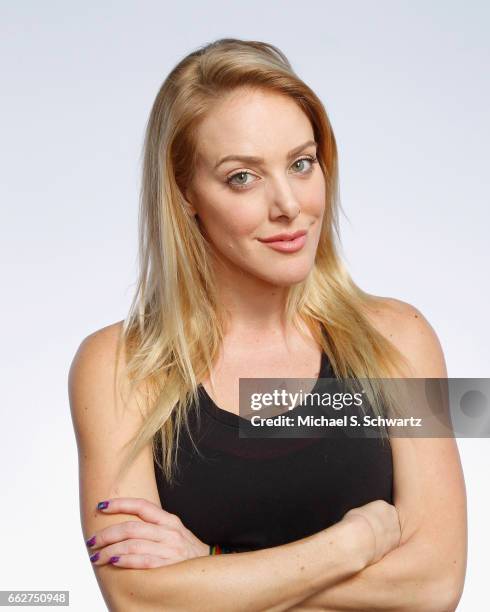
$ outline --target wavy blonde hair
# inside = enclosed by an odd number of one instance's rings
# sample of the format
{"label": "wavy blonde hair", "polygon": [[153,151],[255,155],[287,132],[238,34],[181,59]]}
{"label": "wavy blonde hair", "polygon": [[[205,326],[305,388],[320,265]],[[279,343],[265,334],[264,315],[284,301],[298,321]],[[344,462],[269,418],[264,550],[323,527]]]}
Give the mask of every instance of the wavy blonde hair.
{"label": "wavy blonde hair", "polygon": [[[177,64],[162,84],[152,107],[145,133],[139,218],[139,275],[136,291],[119,337],[118,354],[124,345],[125,380],[129,382],[129,395],[136,394],[143,406],[144,424],[130,442],[131,446],[121,466],[120,474],[126,469],[146,444],[152,441],[153,457],[171,483],[180,429],[187,421],[190,400],[198,406],[198,384],[211,370],[224,338],[224,314],[217,299],[216,284],[206,242],[195,219],[187,210],[184,195],[193,178],[197,150],[195,137],[199,123],[220,98],[239,87],[264,90],[281,94],[294,100],[310,120],[318,147],[317,157],[326,182],[326,206],[314,265],[306,279],[289,288],[285,315],[287,324],[292,324],[302,333],[305,324],[328,357],[337,378],[377,378],[397,376],[406,360],[397,349],[375,329],[366,315],[366,308],[377,308],[377,299],[361,290],[350,277],[339,255],[340,235],[339,231],[338,160],[335,137],[322,102],[295,73],[285,55],[271,43],[227,38],[215,41],[192,52]],[[382,414],[382,390],[374,386],[372,391],[373,407],[376,414]]]}

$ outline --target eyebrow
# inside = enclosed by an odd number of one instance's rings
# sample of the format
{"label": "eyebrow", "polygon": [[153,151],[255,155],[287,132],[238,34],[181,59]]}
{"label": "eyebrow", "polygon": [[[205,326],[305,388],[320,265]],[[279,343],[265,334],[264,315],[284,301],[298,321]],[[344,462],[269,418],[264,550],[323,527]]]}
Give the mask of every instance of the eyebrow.
{"label": "eyebrow", "polygon": [[[238,155],[232,154],[224,157],[219,160],[214,169],[216,169],[218,166],[227,161],[241,161],[249,163],[255,163],[257,164],[265,162],[263,158],[252,156]],[[287,153],[287,159],[294,157],[298,153],[309,146],[312,146],[318,144],[313,140],[309,140],[301,145],[296,147]]]}

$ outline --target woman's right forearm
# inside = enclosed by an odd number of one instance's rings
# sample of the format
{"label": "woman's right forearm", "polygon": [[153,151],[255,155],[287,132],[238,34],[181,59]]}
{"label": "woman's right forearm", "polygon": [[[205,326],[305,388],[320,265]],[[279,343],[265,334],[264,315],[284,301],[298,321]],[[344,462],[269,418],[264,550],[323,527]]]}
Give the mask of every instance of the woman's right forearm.
{"label": "woman's right forearm", "polygon": [[143,570],[114,569],[121,574],[116,578],[125,592],[121,608],[124,612],[157,611],[242,612],[258,611],[281,612],[319,591],[346,579],[365,568],[369,563],[373,553],[372,533],[360,521],[342,521],[329,528],[306,538],[283,545],[257,551],[195,558],[163,567]]}

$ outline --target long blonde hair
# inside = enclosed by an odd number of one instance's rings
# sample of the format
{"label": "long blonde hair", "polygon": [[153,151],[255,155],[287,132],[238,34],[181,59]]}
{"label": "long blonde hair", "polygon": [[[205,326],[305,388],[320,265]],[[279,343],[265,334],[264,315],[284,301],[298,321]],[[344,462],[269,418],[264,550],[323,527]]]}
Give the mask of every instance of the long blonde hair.
{"label": "long blonde hair", "polygon": [[[335,137],[322,102],[295,73],[285,55],[274,44],[234,39],[220,39],[192,52],[179,62],[164,81],[153,104],[145,132],[139,219],[139,276],[134,297],[119,338],[118,351],[125,346],[125,380],[129,382],[129,395],[136,391],[144,406],[144,423],[133,440],[119,473],[126,469],[147,443],[152,442],[153,456],[171,483],[180,429],[187,421],[189,401],[198,402],[198,384],[211,370],[224,338],[223,317],[216,295],[216,284],[205,239],[194,217],[186,210],[185,189],[191,183],[196,160],[196,127],[219,98],[239,87],[266,90],[284,95],[294,100],[310,120],[318,147],[317,155],[326,183],[326,206],[314,266],[305,280],[289,288],[284,320],[300,330],[305,324],[328,357],[337,378],[379,378],[397,376],[405,360],[399,351],[375,329],[366,315],[366,308],[378,306],[376,298],[364,292],[354,283],[339,255],[340,236],[339,229],[338,161]],[[381,415],[380,392],[375,389],[373,409]]]}

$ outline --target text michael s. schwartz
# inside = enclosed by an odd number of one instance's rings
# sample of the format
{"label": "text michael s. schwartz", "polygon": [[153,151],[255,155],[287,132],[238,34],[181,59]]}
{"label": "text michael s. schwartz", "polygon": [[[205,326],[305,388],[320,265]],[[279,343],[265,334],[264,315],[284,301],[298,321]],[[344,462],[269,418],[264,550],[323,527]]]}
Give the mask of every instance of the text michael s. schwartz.
{"label": "text michael s. schwartz", "polygon": [[343,417],[331,418],[323,416],[317,417],[309,415],[302,416],[298,414],[296,417],[283,415],[278,415],[274,417],[262,417],[255,415],[250,420],[251,426],[262,426],[299,427],[303,426],[310,427],[325,427],[370,426],[409,426],[421,427],[422,419],[414,417],[400,418],[390,418],[378,416],[372,417],[368,415],[364,415],[361,424],[357,415],[344,415]]}

